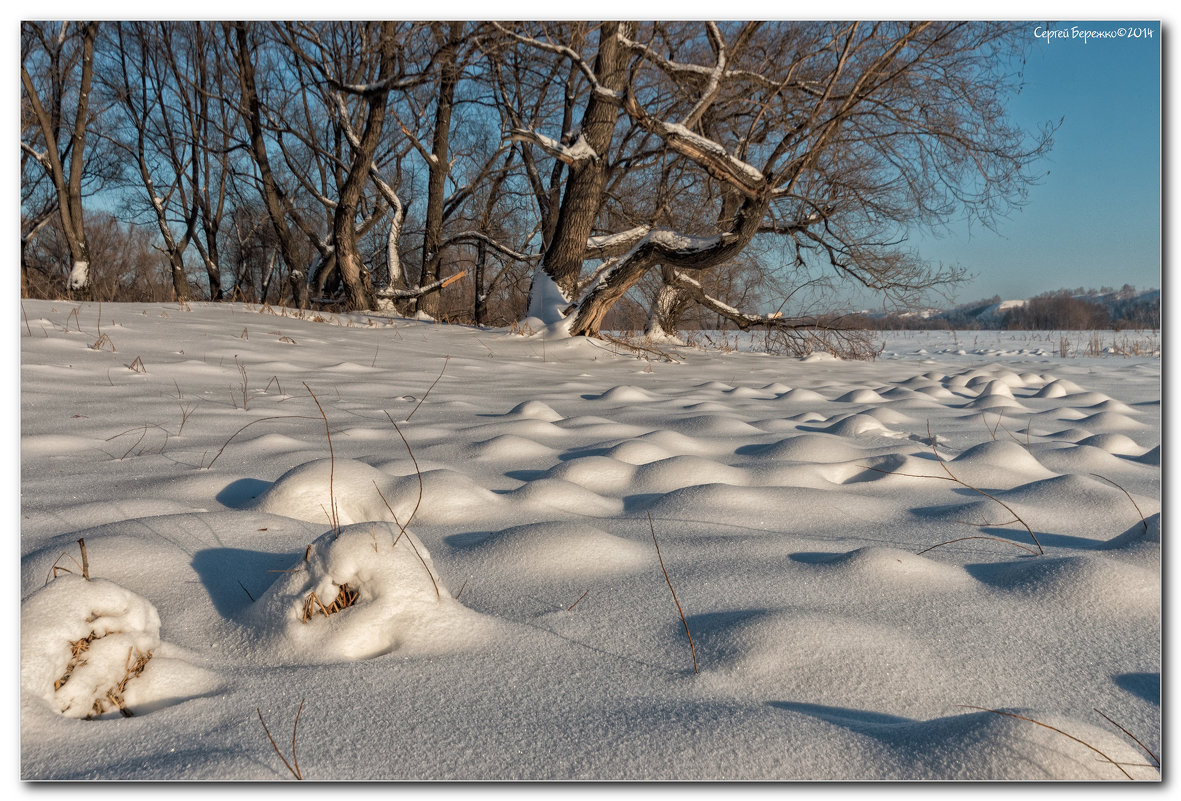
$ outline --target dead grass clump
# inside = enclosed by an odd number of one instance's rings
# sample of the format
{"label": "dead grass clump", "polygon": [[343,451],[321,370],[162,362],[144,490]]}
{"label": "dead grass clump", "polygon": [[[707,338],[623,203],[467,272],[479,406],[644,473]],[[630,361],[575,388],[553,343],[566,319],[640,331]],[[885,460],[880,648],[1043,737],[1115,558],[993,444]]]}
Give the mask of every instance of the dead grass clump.
{"label": "dead grass clump", "polygon": [[76,668],[85,662],[85,655],[96,636],[92,631],[87,637],[71,642],[71,657],[64,672],[54,683],[54,691],[60,690],[68,681]]}
{"label": "dead grass clump", "polygon": [[[130,646],[125,663],[124,673],[120,680],[106,691],[104,695],[95,698],[93,705],[86,719],[92,719],[117,709],[123,717],[130,717],[134,714],[127,706],[124,696],[128,682],[141,675],[153,655],[152,651],[142,652]],[[101,638],[92,632],[87,636],[71,643],[71,657],[63,674],[54,683],[54,690],[58,691],[68,682],[77,668],[86,663],[86,655],[94,641]]]}
{"label": "dead grass clump", "polygon": [[105,347],[110,347],[111,352],[117,352],[117,350],[109,336],[103,332],[94,343],[89,346],[93,350],[101,350]]}
{"label": "dead grass clump", "polygon": [[116,709],[125,717],[130,717],[134,714],[126,705],[124,695],[128,682],[141,674],[153,655],[153,651],[141,652],[134,648],[129,648],[124,674],[120,681],[113,687],[109,689],[104,697],[96,699],[91,713],[91,717],[103,714]]}
{"label": "dead grass clump", "polygon": [[340,586],[337,596],[330,604],[325,605],[313,590],[305,600],[301,622],[308,623],[318,610],[326,617],[355,605],[359,599],[359,593],[350,587],[347,582]]}

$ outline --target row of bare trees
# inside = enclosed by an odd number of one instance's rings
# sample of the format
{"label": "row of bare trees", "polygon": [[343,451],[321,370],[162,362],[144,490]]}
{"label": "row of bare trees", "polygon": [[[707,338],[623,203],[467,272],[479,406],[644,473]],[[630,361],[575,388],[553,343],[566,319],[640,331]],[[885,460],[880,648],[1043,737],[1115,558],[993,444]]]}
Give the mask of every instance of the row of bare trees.
{"label": "row of bare trees", "polygon": [[795,330],[829,326],[832,317],[798,314],[799,289],[843,279],[901,305],[959,277],[954,269],[933,268],[905,247],[907,231],[968,214],[988,224],[1021,202],[1053,129],[1025,132],[1010,122],[1005,102],[1019,88],[1024,32],[1004,23],[654,22],[150,22],[22,23],[22,288],[55,287],[76,297],[92,297],[104,274],[123,270],[95,260],[91,232],[99,213],[149,231],[176,297],[278,299],[299,306],[332,301],[354,310],[386,309],[501,323],[524,314],[594,336],[624,298],[650,306],[649,331],[670,333],[692,309],[738,326]]}

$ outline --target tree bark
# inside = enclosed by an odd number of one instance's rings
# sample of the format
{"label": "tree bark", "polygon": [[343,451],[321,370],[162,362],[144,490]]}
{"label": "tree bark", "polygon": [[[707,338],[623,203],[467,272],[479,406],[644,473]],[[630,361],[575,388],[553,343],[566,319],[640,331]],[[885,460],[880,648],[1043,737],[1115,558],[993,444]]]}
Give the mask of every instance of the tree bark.
{"label": "tree bark", "polygon": [[276,234],[282,256],[288,266],[290,287],[293,303],[300,308],[306,308],[308,298],[306,273],[299,264],[293,236],[286,222],[286,199],[271,169],[261,115],[261,105],[257,91],[254,66],[249,54],[251,48],[248,38],[248,22],[226,23],[226,27],[235,32],[236,47],[232,47],[237,64],[242,95],[243,117],[249,136],[249,150],[260,174],[262,199]]}
{"label": "tree bark", "polygon": [[[449,150],[451,119],[455,91],[459,78],[459,49],[462,43],[464,22],[450,22],[440,61],[440,80],[436,108],[431,157],[428,163],[428,199],[422,255],[422,270],[419,285],[425,286],[438,280],[442,258],[441,247],[444,216],[445,184],[449,171]],[[440,308],[440,293],[432,293],[419,298],[416,309],[437,318]]]}
{"label": "tree bark", "polygon": [[[58,208],[63,233],[68,246],[72,263],[67,288],[69,295],[86,301],[93,298],[90,248],[84,225],[84,214],[81,188],[95,46],[99,22],[86,22],[82,28],[82,50],[78,94],[70,145],[71,151],[68,172],[61,160],[62,149],[57,139],[56,127],[23,63],[21,67],[21,78],[46,142],[46,153],[43,163],[49,172],[59,198]],[[66,95],[64,86],[51,87],[53,96],[59,99]],[[64,82],[65,77],[54,74],[50,82]]]}
{"label": "tree bark", "polygon": [[[568,297],[572,297],[577,288],[587,241],[590,236],[603,201],[603,195],[607,180],[607,162],[605,156],[609,148],[620,113],[619,101],[600,91],[592,91],[579,129],[582,139],[595,155],[591,158],[578,160],[569,166],[569,173],[551,241],[543,259],[543,268]],[[601,87],[609,92],[622,92],[628,79],[626,69],[629,53],[616,36],[628,23],[606,22],[600,27],[598,51],[594,66],[594,73]]]}

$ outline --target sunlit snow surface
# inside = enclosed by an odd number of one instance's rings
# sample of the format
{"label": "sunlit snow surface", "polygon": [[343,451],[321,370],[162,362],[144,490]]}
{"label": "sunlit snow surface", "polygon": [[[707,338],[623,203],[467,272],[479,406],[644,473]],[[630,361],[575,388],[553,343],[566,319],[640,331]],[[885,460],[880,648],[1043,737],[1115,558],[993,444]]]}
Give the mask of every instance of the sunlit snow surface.
{"label": "sunlit snow surface", "polygon": [[[289,760],[293,720],[303,701],[295,748],[302,774],[311,780],[532,779],[1126,779],[1157,779],[1147,753],[1093,710],[1102,710],[1159,755],[1161,740],[1160,356],[1117,357],[1081,334],[891,333],[874,363],[757,354],[752,339],[713,335],[714,348],[660,346],[676,361],[603,343],[354,315],[325,317],[238,305],[70,304],[23,300],[21,324],[21,777],[28,779],[250,780],[291,778],[260,724],[260,713]],[[122,679],[125,710],[83,720],[86,705]],[[655,550],[648,516],[694,644],[692,649]],[[153,656],[129,679],[127,652]],[[1071,734],[972,707],[1004,710]],[[70,665],[76,641],[90,636],[89,650]],[[91,581],[80,579],[83,538]]]}

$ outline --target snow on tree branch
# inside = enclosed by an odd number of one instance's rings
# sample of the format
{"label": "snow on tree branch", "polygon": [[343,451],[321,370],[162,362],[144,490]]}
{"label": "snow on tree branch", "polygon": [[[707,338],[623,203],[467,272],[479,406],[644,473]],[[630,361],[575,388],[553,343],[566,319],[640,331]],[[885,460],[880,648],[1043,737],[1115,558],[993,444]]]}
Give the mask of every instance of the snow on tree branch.
{"label": "snow on tree branch", "polygon": [[509,140],[527,142],[535,145],[566,164],[571,165],[585,161],[594,161],[598,160],[598,155],[586,142],[584,138],[580,135],[572,145],[566,146],[555,140],[537,132],[523,128],[516,128],[509,132]]}

